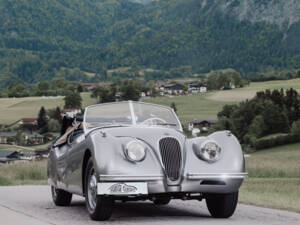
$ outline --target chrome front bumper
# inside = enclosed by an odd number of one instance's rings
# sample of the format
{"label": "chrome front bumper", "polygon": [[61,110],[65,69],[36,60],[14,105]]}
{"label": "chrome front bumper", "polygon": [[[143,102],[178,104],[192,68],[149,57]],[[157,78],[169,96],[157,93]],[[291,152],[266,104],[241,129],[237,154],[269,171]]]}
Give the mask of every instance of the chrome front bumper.
{"label": "chrome front bumper", "polygon": [[[148,194],[166,193],[173,192],[201,193],[230,193],[238,191],[244,179],[248,177],[247,173],[241,172],[243,173],[187,173],[182,179],[180,185],[172,186],[167,185],[166,182],[165,176],[157,174],[146,175],[142,176],[130,175],[100,175],[99,179],[101,183],[123,183],[146,182],[148,189]],[[203,182],[205,181],[213,181],[211,182]]]}

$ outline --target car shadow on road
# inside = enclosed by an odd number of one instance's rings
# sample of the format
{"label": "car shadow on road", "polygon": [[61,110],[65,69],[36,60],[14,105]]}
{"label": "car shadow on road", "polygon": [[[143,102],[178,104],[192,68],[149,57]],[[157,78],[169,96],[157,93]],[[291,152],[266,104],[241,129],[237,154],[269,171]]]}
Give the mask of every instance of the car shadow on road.
{"label": "car shadow on road", "polygon": [[[125,202],[127,203],[116,202],[113,213],[112,217],[110,220],[111,222],[115,220],[120,222],[120,220],[124,222],[129,221],[142,219],[145,220],[151,220],[155,217],[157,219],[160,217],[165,219],[166,217],[169,220],[186,220],[198,218],[211,218],[207,212],[200,206],[200,203],[198,208],[187,208],[178,201],[176,203],[172,203],[172,202],[168,205],[155,205],[151,202],[147,201],[145,202]],[[86,210],[84,201],[73,201],[71,207],[78,207],[78,210],[82,208],[82,210]]]}

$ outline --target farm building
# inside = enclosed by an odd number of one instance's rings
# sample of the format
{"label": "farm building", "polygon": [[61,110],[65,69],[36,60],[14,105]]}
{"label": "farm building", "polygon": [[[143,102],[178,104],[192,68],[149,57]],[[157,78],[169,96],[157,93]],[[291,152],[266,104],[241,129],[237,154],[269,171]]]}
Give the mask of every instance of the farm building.
{"label": "farm building", "polygon": [[207,88],[206,85],[205,85],[200,82],[192,82],[188,84],[188,91],[192,93],[203,93],[207,92]]}
{"label": "farm building", "polygon": [[4,150],[0,150],[0,163],[8,163],[12,161],[20,160],[20,153],[17,151]]}
{"label": "farm building", "polygon": [[175,83],[173,84],[169,84],[165,86],[164,87],[165,92],[167,92],[169,94],[182,94],[184,91],[185,86],[183,84]]}
{"label": "farm building", "polygon": [[26,139],[28,143],[37,144],[43,144],[44,142],[44,136],[36,133],[32,134],[27,134],[25,137],[25,141]]}
{"label": "farm building", "polygon": [[14,140],[15,140],[15,139],[17,135],[17,133],[15,132],[0,132],[0,144],[6,144]]}
{"label": "farm building", "polygon": [[195,128],[199,128],[202,131],[207,131],[212,125],[216,124],[217,121],[215,120],[196,120],[189,122],[188,129],[190,131]]}

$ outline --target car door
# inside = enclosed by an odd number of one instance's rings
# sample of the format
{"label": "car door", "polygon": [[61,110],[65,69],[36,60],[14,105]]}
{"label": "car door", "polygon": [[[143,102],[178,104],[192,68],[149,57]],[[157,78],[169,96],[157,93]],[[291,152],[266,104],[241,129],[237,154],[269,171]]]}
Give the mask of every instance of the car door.
{"label": "car door", "polygon": [[69,148],[70,147],[65,144],[64,145],[56,146],[52,148],[51,153],[50,155],[52,164],[54,164],[53,166],[55,167],[56,175],[55,173],[56,179],[56,181],[58,188],[65,189],[67,189],[67,165],[67,160],[68,156]]}
{"label": "car door", "polygon": [[85,146],[85,138],[84,134],[82,130],[77,130],[70,134],[68,138],[67,145],[69,146],[66,172],[67,170],[67,180],[68,190],[73,193],[80,194],[81,196],[82,192],[82,163],[84,156]]}

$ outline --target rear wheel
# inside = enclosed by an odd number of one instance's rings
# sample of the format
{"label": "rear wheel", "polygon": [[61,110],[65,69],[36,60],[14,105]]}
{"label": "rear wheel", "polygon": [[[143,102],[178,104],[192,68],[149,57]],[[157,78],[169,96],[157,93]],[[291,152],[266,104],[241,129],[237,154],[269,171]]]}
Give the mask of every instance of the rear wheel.
{"label": "rear wheel", "polygon": [[85,192],[86,206],[90,216],[92,220],[101,221],[108,220],[111,216],[113,209],[114,202],[113,198],[105,196],[101,196],[97,195],[97,180],[92,158],[90,158],[87,164],[86,170],[85,173]]}
{"label": "rear wheel", "polygon": [[170,197],[161,197],[157,198],[154,200],[153,201],[154,204],[157,205],[166,205],[170,203],[171,199]]}
{"label": "rear wheel", "polygon": [[238,200],[238,192],[234,192],[236,193],[224,194],[207,194],[206,197],[206,203],[209,211],[211,215],[215,218],[228,218],[232,216],[236,208]]}
{"label": "rear wheel", "polygon": [[69,206],[71,202],[72,198],[72,194],[68,192],[61,189],[57,189],[56,187],[52,186],[51,185],[51,190],[53,202],[58,206]]}

